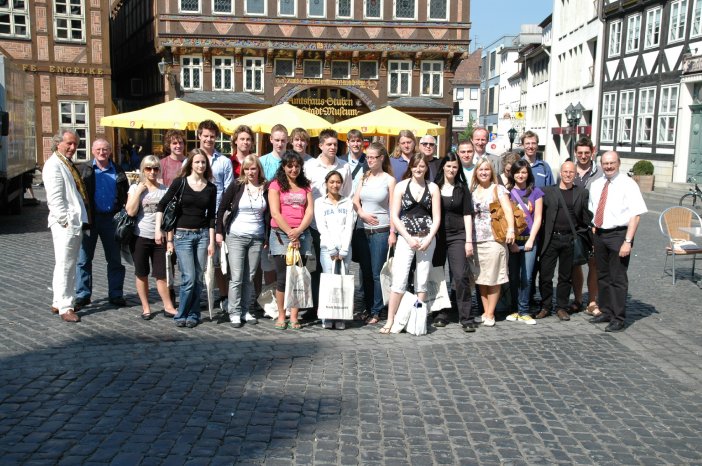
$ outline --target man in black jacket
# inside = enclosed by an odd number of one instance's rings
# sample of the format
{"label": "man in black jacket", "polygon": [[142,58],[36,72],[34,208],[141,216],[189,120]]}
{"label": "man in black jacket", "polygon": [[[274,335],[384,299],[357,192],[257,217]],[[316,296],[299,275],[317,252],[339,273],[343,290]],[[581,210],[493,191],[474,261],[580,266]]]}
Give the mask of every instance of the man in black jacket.
{"label": "man in black jacket", "polygon": [[123,169],[111,161],[112,149],[110,143],[100,137],[93,142],[91,150],[93,161],[84,164],[80,169],[81,177],[86,187],[89,203],[88,209],[90,223],[89,230],[83,235],[76,273],[76,295],[75,308],[78,309],[90,304],[92,293],[92,261],[99,236],[102,243],[107,263],[108,295],[110,303],[118,307],[127,305],[123,296],[123,286],[125,275],[125,268],[121,263],[120,246],[115,239],[115,225],[112,217],[125,205],[129,184]]}
{"label": "man in black jacket", "polygon": [[540,319],[552,314],[553,279],[557,262],[558,264],[558,274],[556,298],[556,313],[559,319],[563,321],[570,320],[568,309],[569,298],[572,286],[572,270],[574,237],[571,227],[571,221],[576,231],[587,230],[593,216],[588,209],[588,191],[573,184],[576,171],[574,163],[567,161],[561,167],[560,176],[561,180],[558,185],[544,187],[543,210],[543,243],[540,261],[540,290],[542,301],[542,308],[535,318]]}

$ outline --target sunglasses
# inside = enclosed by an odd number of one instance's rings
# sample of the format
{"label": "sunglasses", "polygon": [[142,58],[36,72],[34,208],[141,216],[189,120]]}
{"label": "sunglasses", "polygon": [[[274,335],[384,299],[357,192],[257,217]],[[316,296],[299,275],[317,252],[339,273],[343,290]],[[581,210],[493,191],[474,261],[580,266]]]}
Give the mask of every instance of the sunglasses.
{"label": "sunglasses", "polygon": [[146,171],[160,172],[160,168],[159,167],[151,166],[145,166],[144,169]]}
{"label": "sunglasses", "polygon": [[435,143],[425,142],[421,142],[420,144],[424,146],[433,147],[435,146]]}

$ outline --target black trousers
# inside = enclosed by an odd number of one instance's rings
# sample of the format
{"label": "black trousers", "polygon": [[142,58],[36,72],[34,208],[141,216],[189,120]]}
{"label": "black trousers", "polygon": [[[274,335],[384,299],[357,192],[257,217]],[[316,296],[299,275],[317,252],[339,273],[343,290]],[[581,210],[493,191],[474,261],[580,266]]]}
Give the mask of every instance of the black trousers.
{"label": "black trousers", "polygon": [[[468,264],[465,251],[465,235],[455,236],[447,235],[445,242],[442,246],[446,248],[446,255],[448,259],[450,274],[452,277],[456,292],[456,301],[459,317],[459,323],[464,326],[473,323],[474,319],[477,315],[477,312],[471,313],[472,309],[471,302],[471,291],[469,283],[469,278],[470,270]],[[448,314],[451,309],[441,309],[435,319],[449,320]]]}
{"label": "black trousers", "polygon": [[597,266],[599,291],[598,298],[599,307],[604,314],[610,317],[614,321],[624,322],[625,316],[626,297],[628,292],[628,277],[627,273],[630,257],[619,257],[619,251],[626,237],[626,229],[622,230],[598,233],[594,235],[595,258]]}
{"label": "black trousers", "polygon": [[554,232],[548,244],[547,249],[543,251],[540,257],[539,272],[539,287],[542,300],[542,308],[550,311],[552,310],[553,286],[553,279],[555,272],[557,262],[558,264],[558,274],[556,294],[556,309],[568,310],[569,298],[572,287],[573,238],[572,233],[561,234]]}

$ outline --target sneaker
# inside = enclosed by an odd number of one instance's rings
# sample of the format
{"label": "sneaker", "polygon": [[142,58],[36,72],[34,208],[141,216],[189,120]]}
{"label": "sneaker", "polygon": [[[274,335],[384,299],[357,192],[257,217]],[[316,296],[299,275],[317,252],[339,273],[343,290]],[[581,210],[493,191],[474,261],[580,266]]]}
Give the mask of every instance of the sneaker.
{"label": "sneaker", "polygon": [[177,327],[184,327],[186,326],[186,322],[183,320],[177,320],[179,321],[175,321],[176,328]]}
{"label": "sneaker", "polygon": [[515,312],[507,316],[505,320],[512,322],[516,321],[520,318],[519,314]]}
{"label": "sneaker", "polygon": [[343,330],[346,328],[346,324],[345,321],[341,320],[337,321],[336,320],[335,327],[338,330]]}
{"label": "sneaker", "polygon": [[484,315],[480,315],[482,316],[475,317],[474,320],[475,323],[482,323],[484,319]]}
{"label": "sneaker", "polygon": [[193,320],[187,320],[186,323],[186,327],[191,329],[196,327],[198,324],[198,322]]}
{"label": "sneaker", "polygon": [[495,320],[493,317],[492,319],[490,318],[482,317],[482,325],[484,326],[491,327],[495,326]]}
{"label": "sneaker", "polygon": [[323,320],[322,325],[323,328],[326,329],[332,329],[333,327],[333,321],[329,320]]}
{"label": "sneaker", "polygon": [[535,319],[530,315],[519,315],[518,318],[519,321],[524,323],[528,325],[535,325],[536,323]]}
{"label": "sneaker", "polygon": [[258,323],[258,319],[249,312],[247,312],[244,317],[244,320],[247,324],[254,325]]}
{"label": "sneaker", "polygon": [[233,327],[235,328],[239,328],[243,325],[239,316],[230,315],[230,321]]}

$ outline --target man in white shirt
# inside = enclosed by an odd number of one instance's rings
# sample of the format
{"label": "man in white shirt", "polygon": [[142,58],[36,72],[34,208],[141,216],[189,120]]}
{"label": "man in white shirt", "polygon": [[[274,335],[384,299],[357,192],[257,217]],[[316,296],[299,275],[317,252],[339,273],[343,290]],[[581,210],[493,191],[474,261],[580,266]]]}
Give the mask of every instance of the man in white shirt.
{"label": "man in white shirt", "polygon": [[498,175],[501,173],[500,166],[501,168],[501,161],[499,156],[495,155],[487,154],[486,149],[489,137],[489,131],[485,128],[482,127],[474,129],[472,136],[472,140],[474,148],[474,160],[477,165],[482,159],[487,158],[493,167],[494,172]]}
{"label": "man in white shirt", "polygon": [[597,263],[599,292],[599,306],[602,314],[589,320],[593,323],[609,322],[605,332],[619,332],[625,330],[625,311],[628,282],[627,272],[634,240],[641,215],[648,211],[637,184],[625,174],[619,174],[620,162],[619,155],[614,151],[607,151],[603,155],[600,162],[605,176],[593,182],[590,188],[589,209],[594,215],[593,226],[595,257]]}

